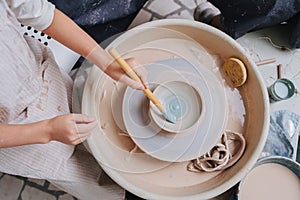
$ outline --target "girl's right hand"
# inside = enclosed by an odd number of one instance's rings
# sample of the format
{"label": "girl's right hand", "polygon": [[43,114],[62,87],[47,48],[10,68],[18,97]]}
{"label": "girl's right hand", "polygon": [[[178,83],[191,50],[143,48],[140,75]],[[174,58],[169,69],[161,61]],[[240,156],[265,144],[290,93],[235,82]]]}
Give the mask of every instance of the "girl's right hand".
{"label": "girl's right hand", "polygon": [[86,140],[90,134],[91,131],[96,127],[97,123],[96,119],[93,118],[89,116],[82,114],[67,114],[65,115],[58,116],[54,118],[53,118],[48,121],[48,131],[50,140],[54,140],[59,141],[66,144],[72,145],[76,145]]}

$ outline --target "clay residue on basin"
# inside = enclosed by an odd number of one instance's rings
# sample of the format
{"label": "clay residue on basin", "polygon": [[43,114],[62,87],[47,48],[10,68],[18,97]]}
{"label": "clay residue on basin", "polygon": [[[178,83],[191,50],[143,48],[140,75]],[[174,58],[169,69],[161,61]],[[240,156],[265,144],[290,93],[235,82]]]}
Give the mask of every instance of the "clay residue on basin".
{"label": "clay residue on basin", "polygon": [[[121,94],[125,87],[125,86],[117,82],[118,90],[116,90],[117,85],[105,79],[105,83],[98,83],[106,88],[106,98],[102,100],[99,111],[99,116],[101,123],[107,123],[111,125],[104,130],[103,131],[108,140],[114,147],[118,148],[124,152],[123,157],[117,158],[126,162],[130,162],[136,158],[147,159],[147,162],[161,162],[139,151],[133,153],[132,150],[136,147],[133,141],[119,132],[127,133],[124,126],[116,116],[111,113],[112,106],[120,105],[122,101],[122,95],[116,95]],[[201,66],[205,66],[215,74],[224,85],[226,93],[229,108],[227,124],[225,128],[239,132],[243,132],[243,128],[245,120],[245,110],[242,97],[240,90],[230,88],[222,77],[220,70],[222,63],[222,58],[216,56],[204,57],[200,55],[203,54],[202,49],[198,55],[196,49],[194,46],[190,52],[186,50],[185,54],[189,57],[196,63],[202,63]],[[147,182],[147,185],[156,180],[156,178],[165,177],[163,180],[156,183],[161,187],[187,187],[199,184],[202,184],[220,174],[222,172],[210,173],[201,173],[197,174],[186,171],[187,162],[175,163],[166,163],[162,161],[159,167],[149,168],[149,171],[142,176],[143,178],[148,177],[142,182]],[[151,42],[150,47],[145,44],[145,49],[141,50],[133,51],[126,55],[129,57],[133,56],[145,61],[141,64],[147,64],[156,60],[156,55],[159,59],[166,58],[173,58],[179,56],[179,52],[162,50],[158,51],[152,46],[163,43],[163,41],[157,41],[155,42]],[[168,39],[167,43],[174,44],[174,41]],[[136,168],[140,168],[139,163],[135,162]],[[214,60],[217,57],[221,62]],[[148,55],[153,55],[153,57],[149,57]]]}
{"label": "clay residue on basin", "polygon": [[[126,133],[115,117],[111,112],[111,101],[121,96],[111,94],[115,85],[108,79],[98,81],[96,88],[99,93],[104,86],[106,90],[106,99],[109,103],[98,106],[96,110],[98,119],[101,124],[109,124],[109,126],[103,126],[105,129],[92,134],[91,140],[93,139],[95,145],[93,153],[107,173],[122,186],[127,187],[134,192],[141,188],[145,190],[151,196],[151,194],[160,194],[164,196],[172,196],[197,195],[216,188],[232,177],[236,170],[229,169],[224,171],[209,173],[192,173],[185,170],[188,162],[172,163],[161,161],[150,156],[142,152],[138,153],[130,152],[136,147],[130,138],[119,133]],[[122,41],[113,47],[119,47],[119,52],[128,52],[124,57],[129,57],[133,56],[139,59],[142,64],[148,64],[160,60],[178,57],[186,59],[192,62],[195,66],[204,67],[214,73],[220,82],[224,85],[224,89],[226,93],[226,100],[228,104],[227,122],[224,129],[228,129],[238,132],[245,133],[246,129],[248,110],[247,111],[246,93],[250,91],[245,91],[243,87],[234,89],[227,85],[225,80],[220,72],[223,60],[223,57],[213,52],[209,52],[194,41],[174,38],[169,38],[150,41],[142,44],[137,42],[135,47],[125,45],[126,41]],[[218,41],[209,41],[204,44],[212,44],[216,43],[218,47]],[[100,102],[101,94],[99,97],[94,99],[96,102]],[[215,193],[207,195],[211,197],[219,194]],[[224,186],[227,190],[231,183]],[[218,192],[226,190],[218,188]],[[217,56],[220,62],[216,61]],[[228,53],[232,53],[231,49]],[[134,41],[129,39],[128,41]]]}

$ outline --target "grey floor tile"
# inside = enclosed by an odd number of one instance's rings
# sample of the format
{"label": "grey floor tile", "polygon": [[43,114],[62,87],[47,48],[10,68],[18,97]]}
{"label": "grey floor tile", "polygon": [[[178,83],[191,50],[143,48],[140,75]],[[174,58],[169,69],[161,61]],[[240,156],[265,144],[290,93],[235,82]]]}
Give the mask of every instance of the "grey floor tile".
{"label": "grey floor tile", "polygon": [[149,12],[144,10],[141,10],[132,22],[130,26],[127,28],[130,29],[136,26],[147,22],[151,20],[152,16],[152,13]]}
{"label": "grey floor tile", "polygon": [[185,7],[189,9],[194,9],[195,8],[197,4],[196,4],[195,0],[174,0],[174,2],[178,3],[180,5]]}
{"label": "grey floor tile", "polygon": [[153,12],[160,15],[161,16],[165,16],[172,13],[181,8],[181,7],[172,0],[167,0],[163,1],[159,0],[155,0],[147,7],[151,13],[152,12]]}
{"label": "grey floor tile", "polygon": [[37,184],[41,186],[44,186],[45,182],[45,180],[39,179],[33,179],[29,178],[26,180]]}
{"label": "grey floor tile", "polygon": [[184,19],[188,19],[193,20],[193,16],[191,12],[187,10],[183,10],[183,11],[176,13],[173,14],[168,16],[168,18]]}
{"label": "grey floor tile", "polygon": [[8,175],[4,175],[0,181],[0,199],[3,200],[17,200],[20,193],[23,187],[24,183],[24,181],[13,176]]}
{"label": "grey floor tile", "polygon": [[30,186],[26,185],[24,189],[21,194],[22,200],[56,200],[56,197],[50,194],[35,188]]}
{"label": "grey floor tile", "polygon": [[48,190],[55,191],[60,191],[60,189],[55,186],[54,185],[50,183],[50,186],[49,184]]}
{"label": "grey floor tile", "polygon": [[194,0],[197,6],[198,4],[199,6],[199,4],[207,1],[208,0]]}
{"label": "grey floor tile", "polygon": [[60,196],[59,195],[58,200],[74,200],[74,199],[71,195],[67,194],[65,194]]}

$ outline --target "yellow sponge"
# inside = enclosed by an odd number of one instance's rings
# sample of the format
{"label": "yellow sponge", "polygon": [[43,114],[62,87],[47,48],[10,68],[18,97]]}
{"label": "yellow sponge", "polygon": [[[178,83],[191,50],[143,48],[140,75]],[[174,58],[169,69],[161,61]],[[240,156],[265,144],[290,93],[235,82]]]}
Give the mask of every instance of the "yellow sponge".
{"label": "yellow sponge", "polygon": [[223,67],[224,71],[233,85],[233,87],[238,87],[244,84],[247,78],[247,73],[246,68],[243,62],[240,60],[236,58],[229,58],[228,61],[227,59],[223,65]]}

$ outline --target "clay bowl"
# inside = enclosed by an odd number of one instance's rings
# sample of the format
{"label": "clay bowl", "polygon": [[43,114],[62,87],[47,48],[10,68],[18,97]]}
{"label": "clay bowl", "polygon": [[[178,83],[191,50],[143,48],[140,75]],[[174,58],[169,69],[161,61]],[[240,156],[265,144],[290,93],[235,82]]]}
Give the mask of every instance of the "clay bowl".
{"label": "clay bowl", "polygon": [[[189,20],[175,19],[168,19],[150,22],[126,32],[112,42],[107,48],[114,47],[122,54],[127,53],[126,56],[134,56],[143,60],[141,61],[150,63],[155,61],[174,57],[179,54],[175,51],[180,49],[182,57],[195,62],[197,66],[202,66],[201,63],[209,63],[204,59],[212,58],[212,55],[218,55],[223,60],[230,57],[236,57],[242,60],[247,68],[248,78],[245,84],[237,90],[227,89],[227,98],[230,91],[235,91],[242,100],[244,109],[243,124],[238,131],[242,132],[247,142],[247,146],[243,155],[237,163],[225,171],[209,173],[191,173],[186,170],[187,162],[167,162],[156,159],[138,150],[130,138],[125,136],[126,130],[118,111],[122,109],[122,97],[126,89],[124,85],[114,82],[95,66],[90,72],[84,90],[82,106],[82,112],[98,118],[99,127],[93,131],[86,144],[103,169],[113,180],[126,189],[139,196],[146,199],[208,199],[216,196],[226,191],[239,182],[255,164],[263,148],[267,136],[269,124],[269,102],[266,88],[263,80],[254,63],[246,54],[243,48],[234,40],[222,32],[210,26]],[[227,128],[234,128],[233,122],[240,122],[234,118],[236,112],[232,112],[237,107],[234,102],[228,101]],[[169,51],[159,48],[144,48],[143,52],[134,51],[157,40],[163,40],[154,44],[162,45],[164,40],[173,40],[168,44]],[[188,48],[184,45],[178,46],[182,40],[188,40]],[[200,57],[194,52],[199,49],[201,56],[204,51],[209,53]],[[212,71],[220,70],[216,67]],[[216,141],[207,141],[213,144]],[[198,43],[202,47],[197,47]]]}
{"label": "clay bowl", "polygon": [[176,123],[167,122],[164,117],[156,106],[151,102],[149,108],[150,116],[159,127],[169,132],[178,133],[187,131],[195,125],[200,118],[202,110],[202,104],[201,97],[198,91],[192,86],[185,82],[179,81],[171,81],[157,86],[154,90],[153,93],[158,99],[162,104],[166,111],[168,113],[176,117]]}

